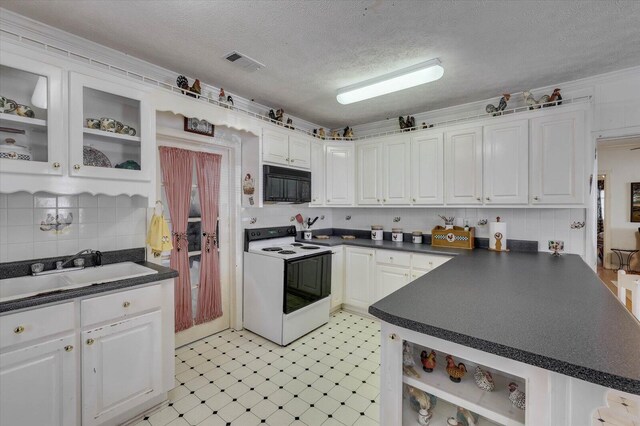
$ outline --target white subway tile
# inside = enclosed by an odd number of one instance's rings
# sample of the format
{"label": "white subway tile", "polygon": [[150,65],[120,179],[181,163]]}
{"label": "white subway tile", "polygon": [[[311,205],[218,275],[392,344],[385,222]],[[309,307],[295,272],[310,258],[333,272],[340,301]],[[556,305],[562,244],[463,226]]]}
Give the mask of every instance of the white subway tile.
{"label": "white subway tile", "polygon": [[32,228],[33,230],[33,225],[23,226],[8,226],[7,229],[8,229],[7,242],[8,244],[29,243],[33,243],[33,235]]}
{"label": "white subway tile", "polygon": [[81,249],[92,249],[96,250],[98,247],[98,238],[81,238],[78,240],[78,244]]}
{"label": "white subway tile", "polygon": [[79,251],[78,239],[64,240],[59,240],[57,243],[57,255],[60,256],[73,255]]}
{"label": "white subway tile", "polygon": [[33,200],[30,207],[41,208],[57,208],[57,199],[56,195],[44,192],[39,192],[32,196]]}
{"label": "white subway tile", "polygon": [[110,237],[99,237],[98,240],[98,250],[105,251],[116,250],[116,238],[117,237],[114,236]]}
{"label": "white subway tile", "polygon": [[57,241],[58,235],[55,230],[41,230],[42,225],[33,225],[33,242],[46,242]]}
{"label": "white subway tile", "polygon": [[99,219],[98,208],[84,208],[80,207],[78,215],[78,222],[87,224],[90,223],[98,223]]}
{"label": "white subway tile", "polygon": [[29,225],[33,224],[33,209],[25,208],[21,208],[19,209],[8,209],[7,226],[11,227],[14,226]]}
{"label": "white subway tile", "polygon": [[7,262],[32,259],[34,258],[34,244],[31,242],[27,243],[7,244],[7,253],[6,260]]}
{"label": "white subway tile", "polygon": [[48,242],[41,242],[34,244],[34,258],[38,258],[55,257],[57,254],[57,241],[50,241]]}
{"label": "white subway tile", "polygon": [[68,208],[77,208],[79,204],[78,197],[77,195],[65,195],[63,196],[58,196],[57,199],[57,207]]}
{"label": "white subway tile", "polygon": [[82,208],[84,207],[89,208],[94,208],[98,207],[98,196],[96,196],[89,194],[80,194],[78,197],[78,206]]}
{"label": "white subway tile", "polygon": [[0,193],[0,209],[6,209],[8,204],[8,195],[6,194]]}
{"label": "white subway tile", "polygon": [[76,225],[78,228],[78,236],[80,239],[97,238],[98,236],[98,224],[92,223],[90,224],[80,224]]}
{"label": "white subway tile", "polygon": [[7,244],[8,242],[8,228],[5,226],[0,226],[0,244]]}
{"label": "white subway tile", "polygon": [[99,195],[98,198],[98,207],[103,208],[115,208],[116,206],[116,197],[109,196],[105,195]]}
{"label": "white subway tile", "polygon": [[43,222],[47,222],[48,219],[55,221],[55,219],[57,212],[56,208],[34,208],[33,211],[33,224],[37,224],[39,225]]}
{"label": "white subway tile", "polygon": [[130,221],[133,219],[134,213],[134,209],[131,207],[117,207],[116,210],[116,222]]}
{"label": "white subway tile", "polygon": [[29,208],[33,207],[33,197],[30,193],[23,192],[14,193],[8,194],[7,203],[7,208]]}
{"label": "white subway tile", "polygon": [[8,216],[8,209],[4,208],[0,208],[0,227],[5,227],[7,226]]}
{"label": "white subway tile", "polygon": [[120,195],[116,197],[116,207],[119,208],[123,207],[132,208],[133,206],[133,202],[132,197],[125,195]]}
{"label": "white subway tile", "polygon": [[102,207],[98,209],[98,222],[101,223],[115,223],[116,221],[116,211],[115,207],[111,207],[103,208]]}
{"label": "white subway tile", "polygon": [[0,244],[0,263],[3,263],[8,261],[7,258],[7,244]]}
{"label": "white subway tile", "polygon": [[67,226],[59,231],[58,232],[58,241],[67,240],[77,240],[79,237],[79,233],[78,224],[72,224],[68,226]]}

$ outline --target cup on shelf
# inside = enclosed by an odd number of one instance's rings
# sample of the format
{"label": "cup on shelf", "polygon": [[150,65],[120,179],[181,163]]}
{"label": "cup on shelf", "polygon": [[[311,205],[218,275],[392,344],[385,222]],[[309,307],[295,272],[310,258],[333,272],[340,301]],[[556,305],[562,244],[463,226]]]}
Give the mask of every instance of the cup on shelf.
{"label": "cup on shelf", "polygon": [[112,118],[104,117],[100,119],[100,130],[115,133],[121,133],[124,126],[124,124]]}
{"label": "cup on shelf", "polygon": [[86,121],[86,127],[92,129],[100,129],[101,125],[101,120],[93,118],[87,118]]}
{"label": "cup on shelf", "polygon": [[118,131],[118,133],[131,136],[135,136],[136,134],[136,130],[132,127],[128,125],[124,124],[126,125],[123,125],[120,131]]}
{"label": "cup on shelf", "polygon": [[17,106],[18,106],[16,102],[3,96],[0,96],[0,113],[10,113],[16,110]]}

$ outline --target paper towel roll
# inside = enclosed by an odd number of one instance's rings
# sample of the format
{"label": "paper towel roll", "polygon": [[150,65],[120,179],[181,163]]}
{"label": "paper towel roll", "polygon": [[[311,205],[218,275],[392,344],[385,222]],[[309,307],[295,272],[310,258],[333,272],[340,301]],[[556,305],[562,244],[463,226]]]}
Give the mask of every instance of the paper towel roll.
{"label": "paper towel roll", "polygon": [[489,245],[490,249],[498,251],[507,251],[507,226],[505,222],[491,222],[489,227],[490,231],[490,243]]}

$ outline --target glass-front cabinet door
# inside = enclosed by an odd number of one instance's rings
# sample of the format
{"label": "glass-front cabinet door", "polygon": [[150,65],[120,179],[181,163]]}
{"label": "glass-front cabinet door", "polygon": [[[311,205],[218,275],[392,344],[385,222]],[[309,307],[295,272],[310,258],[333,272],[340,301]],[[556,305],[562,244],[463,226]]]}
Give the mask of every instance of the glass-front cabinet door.
{"label": "glass-front cabinet door", "polygon": [[154,137],[153,130],[155,126],[151,110],[146,99],[146,92],[141,88],[71,72],[70,77],[70,116],[69,120],[70,144],[70,176],[141,181],[150,181],[150,167],[154,159],[152,144]]}
{"label": "glass-front cabinet door", "polygon": [[[60,175],[67,169],[64,161],[66,149],[63,135],[62,96],[62,70],[54,66],[29,59],[4,51],[0,57],[0,173],[18,173]],[[10,182],[3,182],[2,188],[10,189]],[[19,177],[3,176],[3,180],[19,179]]]}

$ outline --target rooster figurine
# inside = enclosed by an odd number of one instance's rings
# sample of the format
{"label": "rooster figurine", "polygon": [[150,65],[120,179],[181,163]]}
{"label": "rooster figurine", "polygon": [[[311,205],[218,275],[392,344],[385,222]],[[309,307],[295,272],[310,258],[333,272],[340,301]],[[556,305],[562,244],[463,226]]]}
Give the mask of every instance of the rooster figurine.
{"label": "rooster figurine", "polygon": [[561,89],[557,88],[556,87],[548,100],[548,102],[552,103],[553,101],[553,104],[551,104],[545,105],[545,107],[557,105],[561,105],[562,103],[562,97],[560,93]]}
{"label": "rooster figurine", "polygon": [[507,105],[507,103],[510,99],[511,94],[503,94],[502,98],[501,98],[497,107],[492,104],[488,104],[485,109],[487,113],[493,113],[493,116],[501,115],[499,114],[506,109]]}
{"label": "rooster figurine", "polygon": [[540,108],[540,105],[549,102],[550,96],[548,95],[544,95],[537,100],[535,99],[529,90],[523,92],[523,96],[526,103],[529,107],[530,110]]}
{"label": "rooster figurine", "polygon": [[457,416],[458,425],[467,426],[475,426],[478,424],[479,418],[478,414],[470,412],[470,411],[462,407],[457,407],[457,413],[456,418]]}
{"label": "rooster figurine", "polygon": [[176,85],[181,89],[183,89],[183,95],[186,91],[190,90],[189,88],[188,79],[183,75],[179,75],[176,81]]}
{"label": "rooster figurine", "polygon": [[422,391],[411,386],[407,386],[408,394],[420,405],[420,409],[427,410],[431,410],[431,401],[429,397]]}
{"label": "rooster figurine", "polygon": [[228,95],[226,100],[228,104],[232,107],[234,106],[234,102],[232,96],[230,95]]}
{"label": "rooster figurine", "polygon": [[218,100],[220,103],[224,103],[226,101],[226,97],[225,92],[223,88],[220,88],[218,99]]}
{"label": "rooster figurine", "polygon": [[407,126],[403,117],[401,115],[398,120],[399,120],[399,125],[401,130],[404,130]]}
{"label": "rooster figurine", "polygon": [[435,351],[431,350],[431,351],[428,355],[426,351],[422,351],[420,356],[424,371],[430,373],[435,369],[437,361],[436,360],[436,355]]}
{"label": "rooster figurine", "polygon": [[282,125],[283,122],[284,110],[281,108],[277,110],[275,114],[276,122],[277,120],[278,124]]}
{"label": "rooster figurine", "polygon": [[324,140],[326,136],[326,134],[324,128],[319,128],[318,131],[318,137]]}
{"label": "rooster figurine", "polygon": [[348,139],[352,139],[354,134],[353,133],[353,129],[348,126],[344,128],[343,134],[343,138]]}
{"label": "rooster figurine", "polygon": [[193,84],[189,89],[192,93],[188,94],[193,97],[199,98],[199,96],[196,96],[201,94],[201,87],[199,79],[196,79]]}
{"label": "rooster figurine", "polygon": [[467,372],[466,366],[462,363],[455,364],[453,357],[450,355],[446,356],[447,365],[446,370],[450,377],[451,382],[460,383],[462,378]]}
{"label": "rooster figurine", "polygon": [[292,126],[293,122],[292,118],[288,118],[286,122],[286,126],[285,127],[290,129],[294,129],[293,124]]}
{"label": "rooster figurine", "polygon": [[270,119],[273,122],[277,122],[275,113],[273,109],[270,109],[268,115]]}
{"label": "rooster figurine", "polygon": [[515,407],[524,410],[525,408],[525,403],[526,397],[525,393],[519,390],[517,384],[513,382],[508,384],[509,394],[509,399]]}
{"label": "rooster figurine", "polygon": [[476,383],[479,388],[488,392],[492,392],[495,388],[495,384],[492,377],[491,373],[482,369],[478,366],[476,366],[474,377]]}
{"label": "rooster figurine", "polygon": [[333,140],[337,140],[340,139],[340,135],[338,130],[331,130],[330,134],[330,138]]}
{"label": "rooster figurine", "polygon": [[418,378],[420,377],[420,374],[416,371],[415,366],[415,362],[413,356],[413,345],[409,342],[403,340],[403,371],[406,375],[411,376]]}

